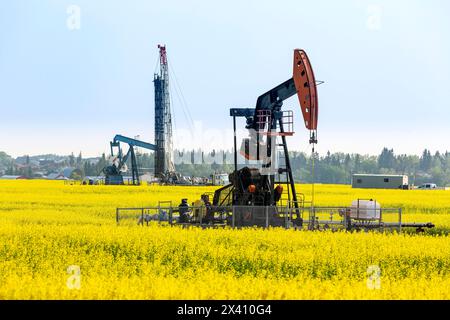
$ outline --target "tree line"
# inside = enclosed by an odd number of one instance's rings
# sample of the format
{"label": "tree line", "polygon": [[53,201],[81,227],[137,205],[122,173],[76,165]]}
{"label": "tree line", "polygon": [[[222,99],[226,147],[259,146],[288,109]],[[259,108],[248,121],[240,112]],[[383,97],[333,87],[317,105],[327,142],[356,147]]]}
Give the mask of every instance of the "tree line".
{"label": "tree line", "polygon": [[328,153],[322,157],[318,154],[309,157],[301,153],[292,153],[292,160],[294,176],[301,181],[309,183],[313,181],[320,183],[350,184],[352,175],[357,173],[364,174],[397,174],[408,175],[410,184],[418,185],[429,182],[435,183],[441,186],[445,186],[450,184],[450,152],[441,153],[438,151],[432,154],[430,150],[424,150],[421,156],[401,154],[396,155],[393,149],[384,148],[380,154],[376,156],[342,153]]}
{"label": "tree line", "polygon": [[[401,174],[408,175],[410,184],[418,185],[429,182],[444,186],[450,185],[450,152],[441,153],[438,151],[434,153],[427,149],[420,155],[395,154],[393,149],[384,148],[379,155],[367,155],[343,153],[339,152],[335,153],[327,152],[324,156],[317,153],[310,155],[294,151],[290,152],[290,158],[295,180],[300,182],[309,183],[314,182],[319,183],[350,184],[352,175],[357,173],[388,174]],[[95,176],[102,175],[102,169],[110,163],[105,153],[94,159],[84,159],[80,152],[77,157],[73,154],[65,157],[55,156],[63,159],[59,163],[60,168],[66,167],[77,168],[74,172],[75,178],[83,178],[87,176]],[[218,161],[211,164],[204,163],[196,164],[188,163],[176,164],[176,170],[185,176],[208,177],[214,173],[229,173],[233,171],[234,167],[231,163],[223,164]],[[17,166],[17,159],[13,159],[4,152],[0,152],[0,166],[4,174],[33,176],[33,172],[30,162],[30,156],[23,157],[25,165]],[[153,154],[137,153],[137,162],[141,172],[153,172],[154,164]],[[225,159],[233,159],[231,151],[215,151],[223,153]],[[51,171],[55,172],[59,168],[51,167],[37,168],[41,171],[47,169],[47,174]],[[176,153],[186,153],[186,151],[175,150]]]}
{"label": "tree line", "polygon": [[[308,155],[302,152],[293,151],[289,154],[294,177],[296,181],[307,183],[315,182],[319,183],[350,184],[351,180],[353,174],[397,174],[408,175],[410,184],[418,185],[429,182],[435,183],[441,186],[445,186],[450,185],[450,152],[441,153],[438,151],[433,154],[426,148],[421,155],[395,154],[393,149],[384,148],[379,155],[367,155],[343,153],[339,152],[335,153],[327,152],[324,156],[317,153],[313,155]],[[177,170],[185,175],[206,176],[214,172],[233,172],[234,166],[230,164],[218,164],[214,163],[211,165],[204,164],[198,165],[186,164],[176,165]],[[228,151],[224,152],[226,159],[232,159],[232,153]]]}

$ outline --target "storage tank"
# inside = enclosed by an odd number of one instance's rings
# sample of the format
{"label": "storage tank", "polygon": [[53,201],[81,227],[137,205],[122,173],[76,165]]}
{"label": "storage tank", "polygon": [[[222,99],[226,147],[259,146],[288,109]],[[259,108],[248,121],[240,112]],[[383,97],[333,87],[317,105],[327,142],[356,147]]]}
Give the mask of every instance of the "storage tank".
{"label": "storage tank", "polygon": [[381,205],[377,201],[371,200],[354,200],[350,208],[350,218],[360,220],[376,220],[380,219],[381,215]]}

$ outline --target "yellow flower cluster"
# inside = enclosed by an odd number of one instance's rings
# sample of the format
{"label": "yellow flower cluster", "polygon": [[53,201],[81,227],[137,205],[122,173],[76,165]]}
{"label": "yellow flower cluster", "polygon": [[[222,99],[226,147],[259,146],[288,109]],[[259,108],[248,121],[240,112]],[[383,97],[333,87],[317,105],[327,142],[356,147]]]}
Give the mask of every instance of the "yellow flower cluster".
{"label": "yellow flower cluster", "polygon": [[[0,181],[0,299],[450,299],[450,240],[448,235],[428,233],[423,235],[387,233],[310,232],[279,229],[221,229],[179,228],[153,222],[148,228],[133,224],[116,226],[115,219],[115,207],[158,205],[158,200],[172,200],[175,206],[182,197],[194,202],[202,193],[214,191],[213,187],[184,187],[144,186],[138,187],[65,185],[61,182],[37,181]],[[348,205],[354,198],[375,198],[385,206],[403,206],[407,219],[434,221],[442,232],[449,228],[450,193],[443,191],[408,191],[354,190],[347,186],[318,185],[316,189],[316,204],[327,206]],[[299,185],[300,190],[307,191],[311,186]]]}

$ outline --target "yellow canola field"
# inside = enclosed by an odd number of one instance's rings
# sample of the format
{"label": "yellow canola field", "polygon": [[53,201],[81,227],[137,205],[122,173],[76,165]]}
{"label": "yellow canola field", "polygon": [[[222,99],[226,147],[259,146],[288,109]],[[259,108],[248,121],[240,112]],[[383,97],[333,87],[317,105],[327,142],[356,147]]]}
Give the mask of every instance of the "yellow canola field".
{"label": "yellow canola field", "polygon": [[[0,299],[450,299],[450,239],[445,233],[450,227],[450,193],[444,191],[354,190],[347,186],[316,185],[316,205],[329,206],[347,205],[355,198],[375,198],[384,206],[404,208],[405,217],[413,221],[433,221],[439,231],[422,235],[387,233],[312,232],[277,229],[183,229],[154,223],[149,227],[140,227],[134,224],[117,226],[115,220],[115,207],[156,205],[159,200],[171,200],[176,204],[185,197],[194,202],[204,192],[211,192],[215,187],[174,187],[152,186],[130,187],[65,185],[61,182],[39,181],[0,181]],[[312,186],[298,185],[299,190],[308,196]]]}

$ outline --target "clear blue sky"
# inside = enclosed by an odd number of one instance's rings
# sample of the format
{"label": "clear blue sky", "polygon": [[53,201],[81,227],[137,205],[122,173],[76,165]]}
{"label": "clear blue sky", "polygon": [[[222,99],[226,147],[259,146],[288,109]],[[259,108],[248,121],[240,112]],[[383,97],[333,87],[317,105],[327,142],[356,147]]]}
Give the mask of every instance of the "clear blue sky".
{"label": "clear blue sky", "polygon": [[[157,43],[166,43],[171,66],[175,73],[191,115],[209,133],[197,134],[195,139],[188,138],[189,123],[177,95],[172,95],[176,126],[175,131],[185,139],[177,139],[177,147],[232,147],[232,137],[229,133],[232,123],[228,113],[229,107],[253,107],[258,96],[291,76],[293,48],[303,48],[309,53],[317,79],[327,82],[319,87],[319,152],[338,151],[378,154],[383,146],[391,147],[398,153],[419,153],[425,148],[450,150],[450,5],[448,1],[401,0],[393,1],[364,0],[328,1],[207,1],[5,0],[0,6],[0,149],[12,155],[51,153],[65,154],[82,152],[87,156],[100,154],[108,149],[110,139],[117,133],[153,141],[153,76],[158,54]],[[297,101],[291,98],[284,107],[296,111],[296,135],[290,139],[290,149],[308,151],[307,132],[302,123]],[[66,9],[72,4],[80,7],[80,29],[71,30],[66,24],[72,16]],[[211,131],[222,135],[223,139],[211,139]]]}

